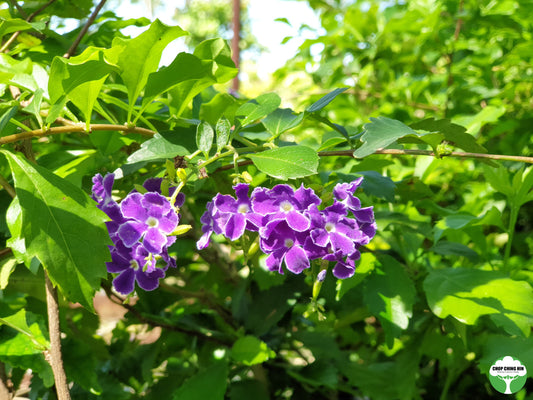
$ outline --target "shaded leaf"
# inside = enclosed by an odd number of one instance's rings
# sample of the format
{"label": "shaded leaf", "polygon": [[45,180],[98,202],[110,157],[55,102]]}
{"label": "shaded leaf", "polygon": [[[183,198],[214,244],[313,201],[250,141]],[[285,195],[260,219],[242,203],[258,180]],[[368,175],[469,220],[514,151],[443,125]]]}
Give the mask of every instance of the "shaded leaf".
{"label": "shaded leaf", "polygon": [[349,88],[338,88],[327,94],[314,103],[306,109],[306,112],[311,113],[313,113],[321,110],[325,107],[340,94],[348,89]]}
{"label": "shaded leaf", "polygon": [[459,268],[452,269],[434,270],[430,272],[423,285],[429,305],[434,314],[441,318],[445,318],[449,315],[468,325],[474,325],[481,316],[489,315],[497,325],[501,326],[510,334],[528,336],[533,318],[533,289],[527,282],[513,280],[498,272]]}
{"label": "shaded leaf", "polygon": [[232,358],[236,361],[249,366],[251,365],[263,363],[276,355],[272,350],[268,348],[268,345],[254,336],[248,335],[237,340],[234,344],[231,351]]}
{"label": "shaded leaf", "polygon": [[262,122],[265,127],[272,135],[272,140],[278,136],[282,133],[297,126],[302,122],[304,115],[303,113],[299,114],[294,114],[294,111],[290,109],[284,109],[278,108],[263,119]]}
{"label": "shaded leaf", "polygon": [[228,369],[228,365],[224,362],[218,362],[195,375],[184,383],[173,395],[173,399],[178,400],[197,400],[202,399],[219,400],[223,400],[227,385]]}
{"label": "shaded leaf", "polygon": [[259,96],[255,99],[249,101],[238,108],[236,112],[236,117],[243,117],[240,125],[244,126],[264,117],[277,109],[281,102],[280,97],[274,93],[267,93]]}

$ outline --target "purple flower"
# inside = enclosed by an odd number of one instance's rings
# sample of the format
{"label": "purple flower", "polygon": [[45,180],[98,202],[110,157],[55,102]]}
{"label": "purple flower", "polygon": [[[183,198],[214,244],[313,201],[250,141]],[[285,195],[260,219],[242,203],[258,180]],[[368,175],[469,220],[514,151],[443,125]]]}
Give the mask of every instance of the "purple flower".
{"label": "purple flower", "polygon": [[142,243],[146,250],[151,253],[160,254],[164,247],[168,245],[167,235],[173,232],[179,222],[179,218],[174,209],[166,197],[154,192],[149,192],[143,195],[134,192],[129,194],[121,203],[121,210],[124,216],[129,219],[121,225],[118,230],[118,235],[123,242],[127,247],[131,247],[137,242],[142,239]]}
{"label": "purple flower", "polygon": [[140,288],[147,290],[153,290],[159,286],[159,280],[165,276],[165,271],[168,267],[168,263],[164,269],[156,267],[156,261],[153,255],[148,252],[141,243],[137,243],[132,247],[127,247],[119,241],[111,252],[112,261],[106,263],[108,272],[120,274],[114,278],[113,285],[118,292],[125,295],[131,293],[134,289],[136,280]]}
{"label": "purple flower", "polygon": [[[111,262],[106,263],[109,273],[119,273],[112,282],[118,292],[125,294],[131,293],[135,287],[135,281],[143,290],[153,290],[159,286],[159,279],[163,278],[168,267],[176,267],[176,260],[168,254],[168,249],[176,240],[176,236],[169,236],[176,228],[179,221],[179,216],[167,198],[160,194],[162,178],[150,178],[143,185],[149,193],[141,194],[134,190],[119,204],[112,199],[111,194],[114,178],[112,173],[105,176],[97,175],[93,178],[93,199],[98,202],[97,207],[104,211],[112,220],[105,223],[114,245],[110,246],[111,256]],[[176,195],[175,207],[181,207],[185,201],[182,192]],[[175,188],[171,188],[170,192],[174,194]]]}
{"label": "purple flower", "polygon": [[310,267],[309,256],[303,247],[308,233],[296,231],[290,227],[287,221],[279,219],[271,222],[260,231],[260,248],[265,254],[269,254],[266,260],[266,264],[269,270],[283,273],[282,264],[284,262],[288,270],[299,275],[305,269]]}
{"label": "purple flower", "polygon": [[222,233],[228,238],[233,241],[241,237],[245,230],[258,231],[261,221],[261,217],[252,212],[252,208],[251,201],[248,195],[249,187],[247,184],[239,184],[234,187],[236,199],[231,196],[218,194],[214,199],[214,207],[219,214],[219,221],[224,221],[221,227]]}
{"label": "purple flower", "polygon": [[353,195],[355,191],[360,185],[364,177],[361,177],[349,183],[340,183],[335,186],[333,190],[333,194],[336,199],[346,205],[347,207],[352,213],[356,219],[360,222],[372,223],[374,220],[373,207],[361,208],[361,203],[359,199]]}
{"label": "purple flower", "polygon": [[267,189],[260,187],[255,189],[252,194],[252,207],[254,212],[264,216],[268,216],[268,221],[281,220],[286,220],[289,227],[297,231],[302,232],[310,228],[310,221],[304,212],[312,205],[320,205],[320,200],[311,189],[306,189],[303,185],[295,191],[288,185],[284,184],[280,184],[271,189]]}

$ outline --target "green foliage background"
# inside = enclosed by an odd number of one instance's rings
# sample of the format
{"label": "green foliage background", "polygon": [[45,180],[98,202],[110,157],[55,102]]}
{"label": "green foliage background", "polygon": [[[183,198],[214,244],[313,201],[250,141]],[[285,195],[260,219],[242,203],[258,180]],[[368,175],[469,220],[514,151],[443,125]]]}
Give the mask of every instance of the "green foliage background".
{"label": "green foliage background", "polygon": [[[64,57],[95,4],[60,0],[40,11],[46,0],[0,9],[0,136],[1,212],[0,322],[0,376],[12,395],[32,377],[27,398],[54,399],[54,377],[45,356],[49,348],[44,291],[44,269],[60,291],[64,365],[75,399],[360,399],[433,399],[498,398],[486,375],[492,362],[508,354],[521,360],[533,377],[533,235],[533,167],[510,156],[501,160],[458,157],[455,152],[531,156],[533,116],[532,3],[526,0],[482,1],[307,1],[319,15],[323,30],[302,45],[298,54],[273,76],[273,87],[250,99],[228,95],[226,85],[237,74],[226,41],[214,38],[198,41],[190,52],[179,54],[168,67],[158,68],[162,50],[173,40],[183,40],[186,31],[144,18],[123,20],[110,11],[101,13],[70,59]],[[316,298],[312,293],[318,266],[299,276],[269,273],[251,235],[232,245],[219,236],[208,249],[198,252],[195,243],[201,234],[199,219],[215,193],[230,193],[236,180],[269,187],[281,182],[310,186],[327,203],[335,183],[365,177],[359,196],[365,206],[373,204],[379,233],[365,249],[354,277],[339,281],[329,274]],[[105,265],[108,258],[104,219],[89,196],[94,173],[117,172],[115,196],[121,198],[148,177],[174,174],[177,163],[189,174],[182,220],[194,228],[171,246],[179,264],[155,290],[124,299],[113,293]],[[49,18],[79,18],[81,27],[65,34],[50,29]],[[99,304],[104,301],[120,310],[116,319],[107,320]],[[144,33],[132,39],[121,32],[130,25],[147,27]],[[531,378],[515,398],[531,399]],[[383,149],[404,152],[401,156],[388,155]],[[418,155],[431,149],[436,156]]]}

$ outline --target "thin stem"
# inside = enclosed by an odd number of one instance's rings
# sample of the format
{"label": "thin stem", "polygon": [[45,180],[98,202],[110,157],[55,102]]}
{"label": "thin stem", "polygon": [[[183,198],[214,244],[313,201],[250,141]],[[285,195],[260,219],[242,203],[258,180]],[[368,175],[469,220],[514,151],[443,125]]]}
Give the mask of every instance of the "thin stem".
{"label": "thin stem", "polygon": [[99,12],[106,2],[106,0],[101,0],[99,4],[95,8],[89,18],[87,22],[82,29],[71,46],[68,50],[63,56],[65,58],[70,58],[75,52],[79,44],[91,25],[92,25],[97,16]]}
{"label": "thin stem", "polygon": [[[39,129],[6,136],[0,138],[0,145],[11,143],[30,138],[42,137],[56,134],[82,132],[87,133],[85,124],[76,124],[78,125],[73,125],[53,127],[46,129]],[[90,127],[90,131],[120,131],[126,133],[138,133],[145,136],[152,136],[157,132],[144,128],[127,126],[125,125],[103,124],[92,124]]]}
{"label": "thin stem", "polygon": [[9,0],[13,7],[17,9],[22,18],[26,19],[27,17],[27,15],[23,9],[18,3],[18,2],[13,0]]}
{"label": "thin stem", "polygon": [[58,297],[57,290],[53,285],[48,275],[47,271],[45,271],[45,281],[47,304],[50,344],[50,362],[53,372],[58,400],[70,400],[70,395],[66,375],[64,370],[61,349],[61,339],[59,313]]}
{"label": "thin stem", "polygon": [[0,175],[0,184],[12,198],[15,198],[16,196],[16,191],[2,175]]}

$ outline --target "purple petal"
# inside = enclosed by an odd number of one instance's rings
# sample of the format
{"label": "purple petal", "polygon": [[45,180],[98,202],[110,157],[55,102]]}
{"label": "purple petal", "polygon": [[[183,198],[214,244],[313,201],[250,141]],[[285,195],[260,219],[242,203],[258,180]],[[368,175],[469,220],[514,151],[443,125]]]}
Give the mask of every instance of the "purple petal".
{"label": "purple petal", "polygon": [[221,212],[228,213],[232,213],[237,212],[237,202],[233,197],[229,195],[225,195],[217,194],[214,199],[214,204],[217,210]]}
{"label": "purple petal", "polygon": [[160,254],[163,248],[167,242],[167,237],[156,228],[149,228],[146,232],[143,242],[144,247],[148,252],[156,254]]}
{"label": "purple petal", "polygon": [[127,218],[132,218],[144,222],[148,216],[145,209],[142,204],[143,195],[137,192],[132,192],[123,200],[121,204],[121,208],[123,215]]}
{"label": "purple petal", "polygon": [[173,232],[176,228],[179,221],[179,217],[178,216],[174,211],[175,210],[172,210],[158,220],[158,223],[157,228],[163,232],[167,234],[169,234]]}
{"label": "purple petal", "polygon": [[301,247],[297,246],[293,246],[293,247],[289,249],[285,256],[285,263],[288,270],[296,274],[301,273],[305,269],[310,267],[310,263],[306,253]]}
{"label": "purple petal", "polygon": [[344,263],[340,262],[338,262],[333,269],[333,274],[336,278],[341,279],[345,279],[350,277],[354,275],[355,270],[356,269]]}
{"label": "purple petal", "polygon": [[[150,216],[157,218],[160,218],[168,213],[172,208],[167,198],[157,193],[152,192],[148,192],[142,196],[141,203],[142,207],[145,209],[145,213]],[[140,219],[139,220],[144,222],[144,220]]]}
{"label": "purple petal", "polygon": [[135,272],[131,267],[117,276],[113,281],[113,285],[118,292],[124,295],[130,294],[134,290],[135,276]]}
{"label": "purple petal", "polygon": [[361,223],[371,223],[375,220],[374,219],[373,207],[371,206],[372,207],[361,208],[357,210],[351,210],[355,218]]}
{"label": "purple petal", "polygon": [[136,271],[136,279],[139,287],[147,291],[155,290],[159,285],[159,279],[163,278],[166,275],[162,269],[156,268],[153,272],[147,273],[140,270]]}
{"label": "purple petal", "polygon": [[241,237],[245,231],[246,223],[246,218],[241,214],[237,213],[230,216],[228,220],[224,229],[224,233],[226,237],[233,241]]}
{"label": "purple petal", "polygon": [[213,232],[211,229],[203,234],[197,242],[196,245],[197,249],[200,250],[204,249],[209,246],[210,241],[210,237]]}
{"label": "purple petal", "polygon": [[356,250],[353,241],[347,237],[341,234],[335,232],[331,232],[330,237],[331,241],[334,251],[341,251],[342,254],[349,254]]}
{"label": "purple petal", "polygon": [[308,209],[312,205],[319,205],[321,202],[320,198],[317,196],[311,188],[305,188],[302,183],[301,187],[294,192],[294,196],[295,200],[299,203],[300,209],[302,211]]}
{"label": "purple petal", "polygon": [[127,247],[131,247],[141,238],[145,231],[147,227],[147,225],[141,222],[131,221],[127,221],[120,226],[117,232],[118,236]]}
{"label": "purple petal", "polygon": [[286,219],[289,226],[293,229],[297,231],[302,232],[310,228],[310,222],[308,218],[307,218],[299,212],[295,210],[288,213],[287,214]]}

